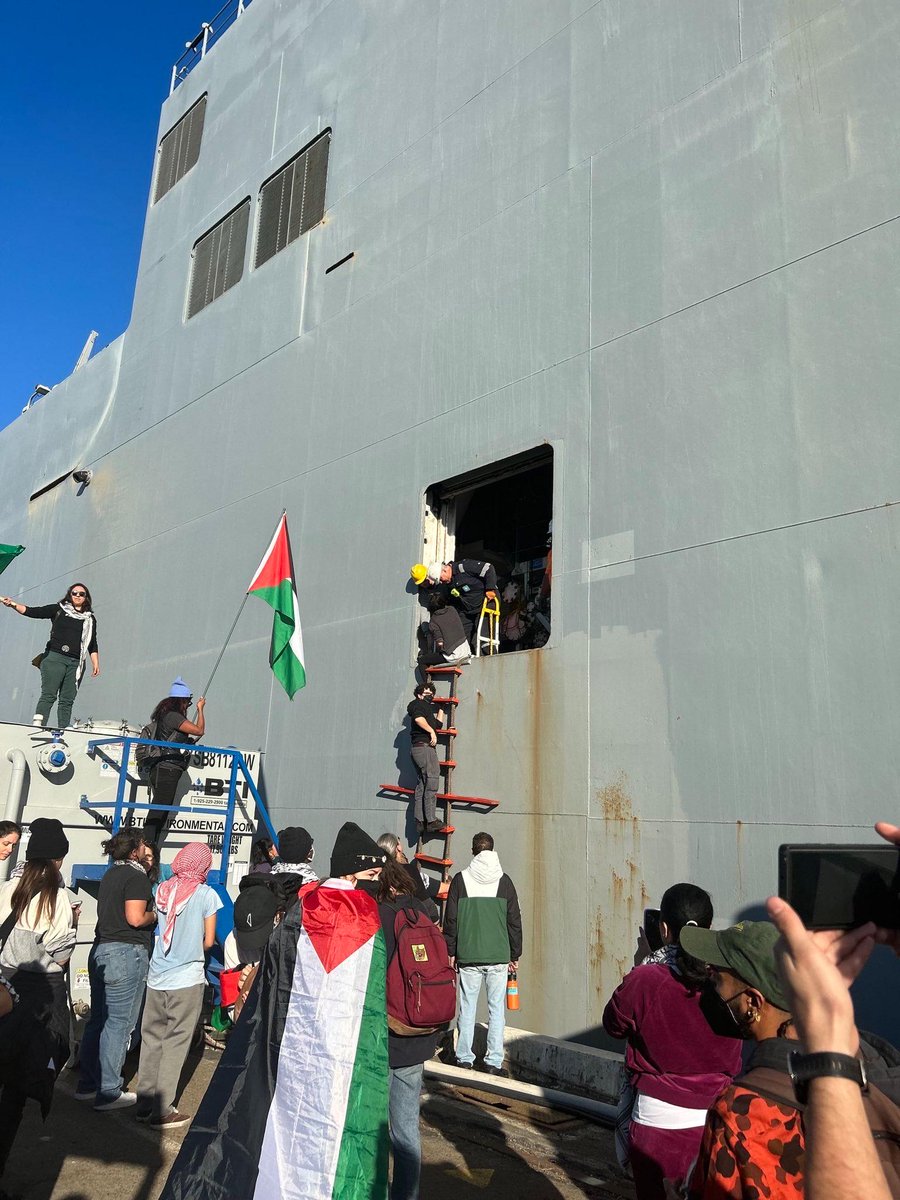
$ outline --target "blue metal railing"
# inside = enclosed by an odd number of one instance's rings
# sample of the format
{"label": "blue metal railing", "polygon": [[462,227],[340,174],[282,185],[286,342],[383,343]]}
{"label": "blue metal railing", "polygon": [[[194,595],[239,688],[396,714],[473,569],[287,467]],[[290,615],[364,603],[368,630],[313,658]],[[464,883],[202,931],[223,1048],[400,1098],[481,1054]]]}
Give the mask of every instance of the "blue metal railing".
{"label": "blue metal railing", "polygon": [[203,22],[197,35],[189,42],[185,43],[185,51],[173,65],[170,83],[170,95],[204,57],[218,38],[234,24],[251,2],[251,0],[228,0],[209,22]]}
{"label": "blue metal railing", "polygon": [[[93,740],[88,743],[87,752],[90,757],[101,757],[118,771],[118,781],[115,801],[94,802],[82,799],[80,807],[85,810],[114,809],[111,834],[118,833],[126,811],[149,810],[222,815],[222,808],[187,804],[167,805],[139,802],[125,797],[126,785],[143,782],[140,776],[134,777],[129,774],[128,765],[132,747],[139,745],[164,748],[172,751],[174,743],[126,736]],[[243,777],[255,801],[257,818],[261,819],[271,839],[277,843],[277,835],[242,752],[236,749],[184,744],[183,748],[192,754],[199,753],[221,755],[230,761],[228,796],[224,816],[221,857],[218,879],[224,884],[227,878],[239,776]],[[103,748],[111,745],[122,746],[121,763]]]}

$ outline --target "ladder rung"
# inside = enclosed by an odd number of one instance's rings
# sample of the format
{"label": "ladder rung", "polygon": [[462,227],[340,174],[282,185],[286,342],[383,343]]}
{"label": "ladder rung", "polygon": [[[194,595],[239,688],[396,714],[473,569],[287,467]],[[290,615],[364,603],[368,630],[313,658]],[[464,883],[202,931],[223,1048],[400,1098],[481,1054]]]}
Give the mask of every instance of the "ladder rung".
{"label": "ladder rung", "polygon": [[435,666],[424,668],[428,674],[451,675],[461,676],[464,673],[460,667],[452,666]]}
{"label": "ladder rung", "polygon": [[459,699],[456,697],[435,697],[432,701],[433,706],[439,706],[447,704],[455,705],[459,703]]}
{"label": "ladder rung", "polygon": [[454,768],[458,765],[455,760],[446,760],[444,761],[439,761],[439,767],[442,769]]}
{"label": "ladder rung", "polygon": [[[438,793],[437,800],[443,802],[448,801],[452,804],[476,804],[492,808],[499,806],[500,802],[495,800],[479,797],[467,796],[451,793]],[[399,785],[385,785],[380,785],[379,790],[405,796],[410,796],[414,794],[414,789],[403,787]]]}
{"label": "ladder rung", "polygon": [[449,728],[435,730],[437,736],[439,737],[443,735],[455,737],[458,736],[458,730],[454,727],[447,727]]}
{"label": "ladder rung", "polygon": [[415,859],[419,861],[437,866],[448,867],[453,865],[453,860],[448,858],[441,858],[420,853],[415,853]]}

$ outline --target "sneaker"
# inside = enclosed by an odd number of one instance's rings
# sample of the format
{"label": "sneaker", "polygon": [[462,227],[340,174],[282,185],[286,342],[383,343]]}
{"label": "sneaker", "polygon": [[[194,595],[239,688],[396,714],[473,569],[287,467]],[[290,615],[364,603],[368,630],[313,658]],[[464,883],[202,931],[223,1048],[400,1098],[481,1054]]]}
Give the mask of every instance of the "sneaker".
{"label": "sneaker", "polygon": [[100,1104],[95,1103],[94,1108],[95,1111],[110,1111],[134,1106],[137,1102],[137,1094],[133,1092],[123,1091],[114,1100],[105,1102]]}
{"label": "sneaker", "polygon": [[44,717],[39,714],[35,714],[32,720],[32,726],[37,727],[43,727],[45,723]]}
{"label": "sneaker", "polygon": [[425,832],[429,837],[440,833],[444,828],[444,822],[437,820],[428,822],[425,828]]}
{"label": "sneaker", "polygon": [[180,1127],[189,1124],[192,1120],[192,1116],[180,1112],[176,1109],[173,1109],[164,1116],[150,1121],[150,1127],[154,1129],[167,1129]]}
{"label": "sneaker", "polygon": [[134,1115],[135,1115],[135,1120],[141,1123],[145,1123],[149,1122],[152,1116],[152,1109],[146,1108],[138,1108]]}
{"label": "sneaker", "polygon": [[485,1074],[497,1077],[505,1078],[509,1078],[509,1073],[505,1068],[484,1063],[480,1069]]}
{"label": "sneaker", "polygon": [[93,1102],[95,1099],[97,1094],[96,1090],[82,1090],[76,1089],[74,1093],[74,1098],[78,1101],[86,1102],[89,1101]]}
{"label": "sneaker", "polygon": [[425,832],[425,823],[416,819],[415,825],[417,834],[420,836]]}
{"label": "sneaker", "polygon": [[473,1070],[475,1065],[474,1060],[470,1061],[464,1061],[457,1058],[452,1061],[452,1065],[460,1069],[467,1070]]}

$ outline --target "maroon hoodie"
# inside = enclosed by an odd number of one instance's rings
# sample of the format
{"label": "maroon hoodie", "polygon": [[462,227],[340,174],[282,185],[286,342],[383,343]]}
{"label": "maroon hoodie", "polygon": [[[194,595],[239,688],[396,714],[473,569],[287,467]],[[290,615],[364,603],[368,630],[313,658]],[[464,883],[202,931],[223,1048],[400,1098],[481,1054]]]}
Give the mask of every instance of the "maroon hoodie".
{"label": "maroon hoodie", "polygon": [[624,1065],[637,1092],[665,1102],[687,1108],[708,1108],[741,1068],[741,1040],[714,1033],[701,1007],[703,993],[689,990],[684,981],[666,965],[648,964],[634,968],[614,992],[603,1014],[603,1027],[613,1038],[628,1039]]}

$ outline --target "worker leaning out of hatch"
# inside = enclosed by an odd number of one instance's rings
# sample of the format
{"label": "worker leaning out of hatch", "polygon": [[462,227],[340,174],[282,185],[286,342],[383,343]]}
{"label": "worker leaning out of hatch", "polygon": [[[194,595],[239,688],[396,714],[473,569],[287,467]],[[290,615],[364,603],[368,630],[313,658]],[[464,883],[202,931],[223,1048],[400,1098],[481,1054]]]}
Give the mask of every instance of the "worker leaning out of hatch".
{"label": "worker leaning out of hatch", "polygon": [[[451,599],[459,611],[465,634],[474,650],[474,638],[485,598],[492,600],[496,599],[498,586],[495,568],[492,563],[471,559],[464,559],[459,561],[446,563],[434,562],[427,567],[423,578],[416,578],[417,568],[413,568],[413,578],[418,584],[441,585],[448,587]],[[417,572],[421,574],[421,564]]]}

